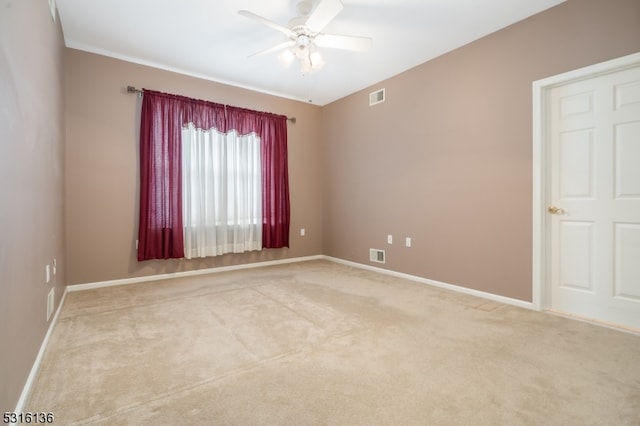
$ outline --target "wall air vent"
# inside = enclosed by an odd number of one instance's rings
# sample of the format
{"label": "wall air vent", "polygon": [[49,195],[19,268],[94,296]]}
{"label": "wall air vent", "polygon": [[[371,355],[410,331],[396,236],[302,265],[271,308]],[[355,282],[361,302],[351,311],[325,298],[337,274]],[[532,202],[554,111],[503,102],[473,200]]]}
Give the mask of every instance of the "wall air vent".
{"label": "wall air vent", "polygon": [[381,263],[385,263],[385,251],[383,250],[370,248],[370,261],[373,262]]}
{"label": "wall air vent", "polygon": [[376,91],[369,94],[369,105],[372,106],[381,103],[385,101],[385,89],[383,88],[381,89]]}

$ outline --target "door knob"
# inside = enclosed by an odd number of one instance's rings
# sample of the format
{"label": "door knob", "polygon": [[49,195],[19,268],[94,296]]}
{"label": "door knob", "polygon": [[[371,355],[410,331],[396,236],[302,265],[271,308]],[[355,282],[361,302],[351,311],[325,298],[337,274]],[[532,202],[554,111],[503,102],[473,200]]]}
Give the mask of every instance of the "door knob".
{"label": "door knob", "polygon": [[561,208],[559,208],[555,206],[552,206],[548,207],[548,212],[552,214],[562,215],[565,214],[565,210]]}

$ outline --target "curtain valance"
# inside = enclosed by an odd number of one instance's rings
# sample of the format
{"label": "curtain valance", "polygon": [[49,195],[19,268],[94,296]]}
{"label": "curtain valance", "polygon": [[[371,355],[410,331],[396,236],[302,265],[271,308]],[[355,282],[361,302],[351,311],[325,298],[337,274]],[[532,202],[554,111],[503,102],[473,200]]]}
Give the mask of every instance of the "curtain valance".
{"label": "curtain valance", "polygon": [[167,112],[172,113],[182,126],[193,123],[196,128],[207,129],[214,128],[223,133],[235,130],[242,135],[254,132],[260,136],[278,123],[284,124],[286,129],[287,116],[226,105],[213,102],[160,92],[143,88],[144,98],[157,104],[159,108]]}

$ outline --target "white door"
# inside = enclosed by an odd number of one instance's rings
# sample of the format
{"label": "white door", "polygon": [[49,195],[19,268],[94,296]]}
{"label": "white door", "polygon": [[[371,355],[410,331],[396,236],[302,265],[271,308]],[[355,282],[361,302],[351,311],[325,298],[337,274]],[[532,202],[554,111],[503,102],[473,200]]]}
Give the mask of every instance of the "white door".
{"label": "white door", "polygon": [[554,310],[640,330],[640,65],[636,67],[554,87],[549,91],[547,151],[550,157],[546,219],[548,236],[550,294],[549,307]]}

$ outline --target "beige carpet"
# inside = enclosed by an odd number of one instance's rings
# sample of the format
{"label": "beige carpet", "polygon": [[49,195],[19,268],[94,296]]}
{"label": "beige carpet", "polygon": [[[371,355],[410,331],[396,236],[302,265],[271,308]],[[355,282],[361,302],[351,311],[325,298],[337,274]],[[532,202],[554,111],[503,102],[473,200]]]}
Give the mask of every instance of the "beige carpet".
{"label": "beige carpet", "polygon": [[69,293],[52,336],[26,410],[53,412],[59,425],[554,425],[640,425],[640,336],[459,294],[326,261],[313,261],[242,271]]}

